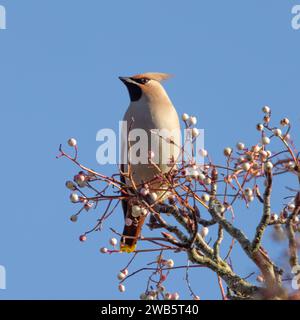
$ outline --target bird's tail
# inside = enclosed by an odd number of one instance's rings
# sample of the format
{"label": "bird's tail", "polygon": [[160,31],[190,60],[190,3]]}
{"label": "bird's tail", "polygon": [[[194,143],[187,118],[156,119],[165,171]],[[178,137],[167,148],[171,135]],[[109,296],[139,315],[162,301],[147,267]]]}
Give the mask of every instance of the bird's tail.
{"label": "bird's tail", "polygon": [[136,244],[141,232],[142,227],[145,219],[145,217],[139,217],[137,224],[132,223],[130,226],[125,225],[124,228],[120,243],[120,251],[130,253],[136,250]]}

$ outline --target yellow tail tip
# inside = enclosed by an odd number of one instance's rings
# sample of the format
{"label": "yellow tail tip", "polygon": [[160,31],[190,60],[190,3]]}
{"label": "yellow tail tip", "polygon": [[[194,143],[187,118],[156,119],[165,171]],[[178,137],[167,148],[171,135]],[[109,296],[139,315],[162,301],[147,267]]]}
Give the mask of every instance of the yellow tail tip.
{"label": "yellow tail tip", "polygon": [[121,252],[131,253],[131,252],[135,251],[136,247],[135,243],[134,245],[131,245],[121,244],[120,249]]}

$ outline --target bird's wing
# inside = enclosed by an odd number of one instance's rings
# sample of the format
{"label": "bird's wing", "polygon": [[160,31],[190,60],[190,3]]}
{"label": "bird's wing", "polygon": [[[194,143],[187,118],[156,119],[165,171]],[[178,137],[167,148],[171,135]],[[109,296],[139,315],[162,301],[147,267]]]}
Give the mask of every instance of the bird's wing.
{"label": "bird's wing", "polygon": [[[126,200],[122,200],[122,206],[124,215],[124,219],[126,219],[127,211],[128,209],[128,205]],[[122,174],[120,174],[120,178],[121,182],[125,184],[126,183],[125,178]],[[121,164],[120,168],[122,173],[123,171],[124,173],[125,168],[124,164]]]}

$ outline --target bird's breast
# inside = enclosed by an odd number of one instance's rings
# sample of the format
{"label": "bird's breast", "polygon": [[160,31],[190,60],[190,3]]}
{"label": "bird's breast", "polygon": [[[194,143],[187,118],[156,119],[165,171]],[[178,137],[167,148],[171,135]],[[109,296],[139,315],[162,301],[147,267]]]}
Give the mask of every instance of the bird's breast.
{"label": "bird's breast", "polygon": [[[132,165],[134,179],[136,183],[141,183],[153,179],[159,172],[148,163],[148,156],[150,151],[154,153],[154,161],[163,173],[170,170],[169,162],[171,158],[177,159],[179,155],[181,138],[180,127],[178,116],[176,111],[172,104],[169,103],[165,104],[138,103],[132,101],[123,119],[127,122],[127,131],[122,133],[123,138],[125,134],[130,141],[131,146],[128,153],[130,153],[130,160],[137,156],[147,161],[144,164],[137,161]],[[129,138],[134,129],[142,129],[146,136],[146,141],[137,140]],[[123,139],[122,149],[122,153],[126,144],[125,144]],[[144,157],[140,155],[144,152]]]}

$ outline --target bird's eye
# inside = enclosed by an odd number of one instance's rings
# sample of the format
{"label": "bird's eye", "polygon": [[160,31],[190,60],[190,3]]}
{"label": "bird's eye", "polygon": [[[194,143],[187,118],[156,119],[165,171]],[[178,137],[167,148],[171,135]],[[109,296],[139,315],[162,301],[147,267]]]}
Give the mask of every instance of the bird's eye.
{"label": "bird's eye", "polygon": [[151,80],[147,78],[141,78],[139,79],[134,79],[134,81],[141,84],[145,84],[149,82]]}

